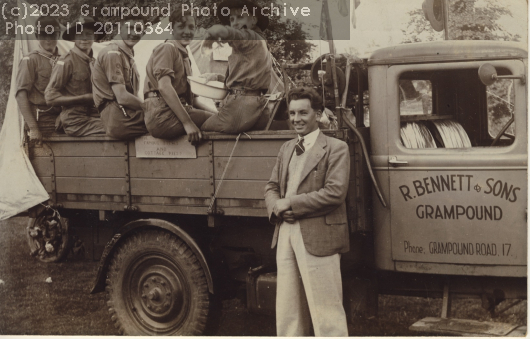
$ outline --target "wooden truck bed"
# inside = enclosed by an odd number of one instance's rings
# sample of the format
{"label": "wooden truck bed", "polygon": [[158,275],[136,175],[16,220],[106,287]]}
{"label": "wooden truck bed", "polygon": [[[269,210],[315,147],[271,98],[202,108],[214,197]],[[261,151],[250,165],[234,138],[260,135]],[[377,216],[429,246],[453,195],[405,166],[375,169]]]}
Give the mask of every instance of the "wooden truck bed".
{"label": "wooden truck bed", "polygon": [[[30,159],[38,176],[52,199],[63,208],[114,211],[133,210],[141,212],[207,215],[210,202],[227,164],[237,136],[217,133],[205,133],[205,140],[197,146],[197,159],[174,159],[136,158],[135,141],[124,142],[105,137],[69,137],[62,135],[52,136],[44,141],[42,147],[35,146],[29,148]],[[267,217],[264,199],[264,187],[271,174],[279,149],[284,142],[295,137],[294,131],[255,131],[241,136],[233,155],[216,199],[217,212],[227,216]],[[365,219],[364,211],[366,200],[358,198],[367,194],[366,180],[362,180],[363,170],[360,148],[352,141],[350,145],[352,159],[349,204],[349,214],[356,228],[364,226],[365,220],[359,225],[360,218]],[[325,131],[326,134],[346,140],[346,133],[342,131]]]}

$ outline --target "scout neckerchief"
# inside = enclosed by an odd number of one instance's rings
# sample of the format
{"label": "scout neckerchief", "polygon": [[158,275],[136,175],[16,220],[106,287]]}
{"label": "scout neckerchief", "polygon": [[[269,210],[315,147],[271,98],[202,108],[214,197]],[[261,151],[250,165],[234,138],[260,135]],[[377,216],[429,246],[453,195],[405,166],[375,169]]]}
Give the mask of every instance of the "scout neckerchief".
{"label": "scout neckerchief", "polygon": [[58,53],[58,48],[56,47],[53,54],[47,51],[39,44],[39,48],[36,50],[35,51],[37,54],[49,60],[49,61],[53,68],[57,62],[60,56]]}
{"label": "scout neckerchief", "polygon": [[138,85],[139,83],[139,75],[134,59],[134,50],[127,46],[123,41],[124,40],[117,40],[116,43],[120,50],[128,57],[130,66],[132,70],[131,74],[130,75],[130,79],[129,79],[132,86],[133,93],[136,97],[139,87]]}
{"label": "scout neckerchief", "polygon": [[[180,53],[183,59],[186,77],[188,76],[192,76],[191,63],[188,53],[187,49],[178,42],[179,41],[173,40],[168,40],[165,42],[169,42],[172,43],[175,48],[176,48],[178,53]],[[186,102],[190,105],[194,104],[193,103],[193,94],[190,89],[190,87],[188,84],[187,88],[186,97]]]}
{"label": "scout neckerchief", "polygon": [[91,73],[93,68],[95,60],[92,56],[93,56],[93,50],[91,49],[88,55],[80,50],[78,47],[74,46],[70,51],[78,56],[85,62],[89,65]]}

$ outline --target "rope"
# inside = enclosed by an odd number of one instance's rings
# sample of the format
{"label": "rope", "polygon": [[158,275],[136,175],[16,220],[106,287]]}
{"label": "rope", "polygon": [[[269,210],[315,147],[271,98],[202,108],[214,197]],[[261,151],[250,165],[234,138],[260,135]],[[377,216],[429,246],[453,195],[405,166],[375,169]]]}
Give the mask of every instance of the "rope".
{"label": "rope", "polygon": [[244,134],[250,139],[253,139],[246,133],[240,133],[237,137],[227,163],[223,171],[221,178],[212,198],[209,206],[207,212],[209,215],[212,211],[212,208],[215,202],[218,193],[223,182],[224,178],[237,145],[241,135]]}
{"label": "rope", "polygon": [[39,204],[42,205],[47,210],[49,210],[50,209],[54,211],[54,213],[52,217],[55,217],[57,215],[60,219],[61,217],[59,211],[56,209],[55,209],[49,205],[45,205],[42,203]]}

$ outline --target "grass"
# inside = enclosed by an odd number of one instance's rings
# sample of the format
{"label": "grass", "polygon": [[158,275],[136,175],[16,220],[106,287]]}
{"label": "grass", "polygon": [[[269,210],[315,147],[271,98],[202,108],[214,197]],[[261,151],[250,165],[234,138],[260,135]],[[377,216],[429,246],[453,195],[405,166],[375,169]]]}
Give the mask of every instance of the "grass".
{"label": "grass", "polygon": [[[103,293],[93,295],[89,293],[99,263],[69,258],[66,262],[55,264],[45,264],[30,256],[25,237],[26,217],[18,217],[7,221],[0,221],[0,247],[2,251],[0,255],[0,287],[0,335],[117,335],[118,333],[110,319]],[[397,296],[379,296],[379,317],[367,320],[359,320],[349,325],[349,333],[353,336],[416,336],[421,334],[409,331],[408,327],[416,321],[428,316],[436,317],[440,315],[442,303],[441,299],[432,299]],[[223,301],[223,311],[218,335],[275,336],[275,322],[273,317],[250,314],[244,304],[244,290],[237,298]],[[527,317],[527,301],[522,302],[493,319],[487,311],[482,309],[480,301],[475,299],[458,299],[453,302],[453,318],[503,322],[521,325],[526,325]],[[506,301],[497,306],[501,309],[513,301]],[[52,277],[52,283],[44,282],[48,277]]]}

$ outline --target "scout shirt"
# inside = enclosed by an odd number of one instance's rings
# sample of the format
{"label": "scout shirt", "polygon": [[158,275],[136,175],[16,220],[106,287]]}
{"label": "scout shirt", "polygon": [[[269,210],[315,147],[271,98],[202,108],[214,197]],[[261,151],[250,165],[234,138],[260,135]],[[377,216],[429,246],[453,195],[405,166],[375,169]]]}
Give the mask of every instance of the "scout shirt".
{"label": "scout shirt", "polygon": [[110,44],[100,52],[93,68],[92,81],[93,94],[96,107],[100,107],[103,103],[116,100],[115,94],[112,89],[112,84],[123,84],[128,92],[136,96],[138,95],[139,85],[139,75],[134,60],[134,51],[126,45],[121,39]]}
{"label": "scout shirt", "polygon": [[234,49],[228,60],[228,68],[229,72],[225,82],[227,87],[231,89],[236,88],[252,90],[268,89],[271,81],[272,60],[269,52],[263,32],[258,27],[254,30],[248,29],[236,29],[227,26],[225,28],[229,31],[228,43]]}
{"label": "scout shirt", "polygon": [[23,57],[20,63],[16,81],[17,94],[21,90],[26,90],[27,92],[29,102],[34,105],[43,106],[47,106],[45,98],[45,90],[49,82],[53,67],[59,58],[58,49],[56,48],[54,53],[52,54],[45,50],[39,45],[38,49],[33,51],[28,55]]}
{"label": "scout shirt", "polygon": [[[77,96],[86,94],[92,92],[90,63],[94,60],[92,57],[93,51],[88,55],[84,53],[76,47],[74,46],[67,54],[58,61],[52,72],[50,81],[45,91],[45,97],[47,101],[51,101],[61,96]],[[83,105],[74,105],[78,107]]]}
{"label": "scout shirt", "polygon": [[187,77],[192,75],[190,61],[187,49],[178,42],[174,40],[167,40],[155,48],[148,62],[146,69],[146,77],[144,87],[144,94],[151,91],[159,91],[158,81],[165,76],[169,76],[173,87],[184,105],[185,104],[191,105],[193,101]]}

